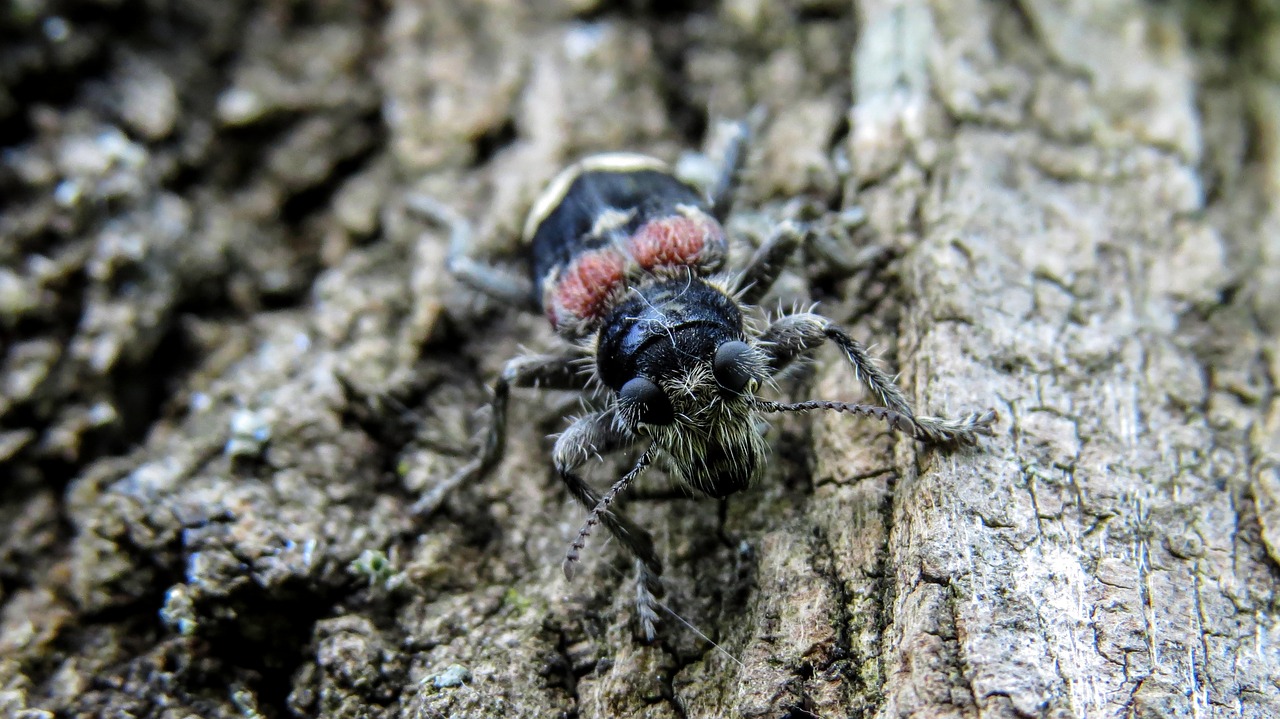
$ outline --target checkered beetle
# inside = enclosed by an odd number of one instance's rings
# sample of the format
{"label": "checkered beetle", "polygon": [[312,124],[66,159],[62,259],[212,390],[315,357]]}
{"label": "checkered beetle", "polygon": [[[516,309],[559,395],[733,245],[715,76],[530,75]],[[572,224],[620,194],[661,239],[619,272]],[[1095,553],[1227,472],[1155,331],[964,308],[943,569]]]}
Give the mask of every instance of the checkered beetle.
{"label": "checkered beetle", "polygon": [[[451,229],[450,271],[462,282],[491,296],[541,308],[564,343],[552,353],[520,356],[509,361],[494,384],[491,425],[480,455],[434,492],[436,499],[450,488],[485,475],[499,462],[505,442],[507,404],[511,387],[594,390],[604,406],[574,421],[556,441],[552,461],[570,493],[589,511],[565,557],[562,569],[570,580],[590,532],[600,523],[637,559],[637,613],[646,638],[653,639],[662,567],[650,534],[610,506],[639,475],[655,464],[691,489],[717,499],[747,488],[762,471],[767,451],[761,415],[824,409],[874,417],[922,442],[941,445],[973,444],[996,420],[993,410],[950,419],[917,415],[894,381],[874,364],[861,344],[826,317],[806,311],[783,315],[759,331],[744,320],[744,311],[769,291],[789,257],[812,232],[799,222],[782,222],[739,271],[722,272],[729,249],[724,228],[743,155],[745,125],[736,124],[715,181],[706,194],[677,178],[662,161],[638,154],[610,153],[587,157],[557,175],[532,207],[523,232],[531,256],[532,276],[523,276],[478,262],[467,255],[469,225],[446,207],[423,197],[410,198],[413,210]],[[821,400],[787,403],[763,398],[760,393],[779,372],[828,341],[836,345],[880,406]],[[642,448],[632,467],[601,496],[578,473],[591,456],[638,447]],[[585,359],[591,371],[578,371]]]}

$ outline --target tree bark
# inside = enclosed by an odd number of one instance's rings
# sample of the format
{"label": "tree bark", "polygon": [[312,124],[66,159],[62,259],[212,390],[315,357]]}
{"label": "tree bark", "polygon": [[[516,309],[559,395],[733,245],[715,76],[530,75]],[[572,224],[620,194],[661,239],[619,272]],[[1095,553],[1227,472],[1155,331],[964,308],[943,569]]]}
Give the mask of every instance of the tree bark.
{"label": "tree bark", "polygon": [[[433,717],[1266,717],[1280,714],[1280,212],[1280,8],[1265,0],[1229,3],[892,1],[699,4],[392,0],[385,4],[65,5],[60,16],[6,18],[0,122],[6,133],[0,212],[0,471],[6,479],[0,499],[0,707],[6,715]],[[810,302],[872,346],[926,414],[998,410],[996,432],[974,449],[942,453],[845,415],[775,422],[769,469],[760,485],[722,502],[684,497],[657,478],[631,494],[624,511],[655,534],[668,574],[660,639],[638,641],[627,557],[595,536],[572,584],[559,563],[584,515],[550,471],[550,440],[580,408],[573,394],[516,392],[507,453],[492,478],[456,490],[426,519],[410,508],[471,457],[490,383],[510,355],[557,342],[543,319],[495,307],[461,289],[443,273],[447,236],[405,210],[408,191],[439,199],[473,220],[480,253],[517,263],[519,226],[535,193],[561,166],[586,152],[629,148],[676,160],[715,124],[759,110],[763,118],[730,230],[745,248],[803,197],[867,223],[825,238],[836,253],[876,258],[844,270],[797,262],[765,304]],[[851,369],[830,352],[788,390],[806,398],[859,399]],[[621,466],[592,465],[592,482],[606,488]]]}

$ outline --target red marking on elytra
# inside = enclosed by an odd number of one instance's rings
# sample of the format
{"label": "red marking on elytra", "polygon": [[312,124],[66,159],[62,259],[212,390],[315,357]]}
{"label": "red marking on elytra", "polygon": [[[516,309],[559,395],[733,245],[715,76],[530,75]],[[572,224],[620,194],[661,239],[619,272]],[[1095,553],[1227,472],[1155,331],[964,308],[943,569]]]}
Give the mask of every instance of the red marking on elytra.
{"label": "red marking on elytra", "polygon": [[555,292],[556,302],[547,310],[553,324],[559,325],[560,309],[576,317],[584,319],[595,319],[601,317],[608,309],[606,301],[625,280],[625,257],[611,246],[584,252],[572,261],[558,280]]}
{"label": "red marking on elytra", "polygon": [[660,267],[685,266],[697,266],[704,262],[708,242],[720,241],[722,233],[717,223],[708,218],[690,217],[678,215],[651,220],[638,229],[630,239],[628,249],[639,265],[648,271]]}

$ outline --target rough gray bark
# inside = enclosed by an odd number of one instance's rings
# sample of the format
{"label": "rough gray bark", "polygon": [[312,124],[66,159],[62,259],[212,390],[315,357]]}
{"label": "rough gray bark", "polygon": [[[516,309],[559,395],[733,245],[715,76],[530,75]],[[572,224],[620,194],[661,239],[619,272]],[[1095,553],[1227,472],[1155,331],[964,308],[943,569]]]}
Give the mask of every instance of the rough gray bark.
{"label": "rough gray bark", "polygon": [[[678,9],[563,2],[390,2],[375,12],[360,4],[74,4],[2,18],[0,122],[8,139],[0,173],[0,518],[0,710],[7,715],[440,717],[1269,716],[1280,713],[1280,475],[1280,225],[1274,199],[1280,187],[1280,9],[1272,3],[1009,2],[725,2]],[[573,585],[559,575],[560,558],[582,517],[548,469],[548,439],[578,407],[573,396],[517,396],[508,456],[492,479],[457,491],[432,518],[413,518],[409,505],[466,460],[489,380],[518,346],[553,342],[542,319],[497,311],[460,290],[442,272],[445,237],[405,213],[404,192],[427,192],[474,218],[485,250],[507,254],[532,195],[562,164],[587,150],[633,148],[672,158],[699,142],[706,117],[736,117],[759,105],[767,111],[732,230],[749,239],[797,195],[867,211],[868,225],[851,240],[888,247],[887,261],[847,276],[788,274],[771,302],[822,300],[822,310],[877,347],[925,411],[999,410],[997,434],[977,450],[944,455],[846,417],[791,418],[774,427],[774,457],[764,483],[723,503],[669,496],[659,481],[636,493],[627,512],[655,531],[668,569],[670,615],[655,646],[636,641],[625,558],[598,540]],[[825,354],[802,392],[853,400],[851,371]]]}

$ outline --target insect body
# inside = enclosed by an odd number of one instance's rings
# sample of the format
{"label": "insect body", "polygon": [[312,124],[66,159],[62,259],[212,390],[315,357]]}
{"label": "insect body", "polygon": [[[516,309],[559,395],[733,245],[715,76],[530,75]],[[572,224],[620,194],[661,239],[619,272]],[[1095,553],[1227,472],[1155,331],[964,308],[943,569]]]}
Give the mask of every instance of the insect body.
{"label": "insect body", "polygon": [[728,288],[707,278],[722,267],[728,251],[725,234],[705,197],[668,173],[659,162],[642,156],[609,154],[590,157],[562,174],[532,213],[526,234],[531,236],[535,277],[541,285],[542,306],[559,334],[571,343],[588,337],[597,379],[615,395],[608,428],[620,438],[650,439],[670,471],[691,487],[717,498],[746,488],[762,466],[766,445],[754,428],[751,390],[767,379],[764,354],[748,345],[742,312]]}
{"label": "insect body", "polygon": [[[553,460],[562,480],[590,513],[563,562],[569,577],[592,529],[600,523],[637,558],[637,611],[646,637],[653,638],[662,567],[649,534],[610,506],[638,475],[656,463],[692,490],[720,498],[747,488],[763,469],[768,447],[759,431],[763,414],[821,409],[876,417],[922,441],[947,445],[973,443],[995,421],[993,411],[951,419],[917,416],[896,385],[874,365],[862,346],[824,316],[802,312],[782,316],[760,331],[744,320],[744,310],[767,292],[790,254],[805,240],[807,229],[784,221],[741,270],[723,273],[728,245],[722,222],[728,212],[741,151],[739,132],[709,197],[676,178],[656,159],[628,153],[591,156],[562,172],[534,204],[523,233],[532,253],[532,278],[519,280],[465,258],[464,224],[435,205],[419,203],[419,209],[454,226],[453,272],[463,281],[490,294],[512,299],[533,297],[565,343],[558,352],[513,358],[495,383],[492,425],[482,453],[446,486],[483,476],[499,461],[504,442],[506,405],[512,385],[581,390],[593,385],[606,397],[602,408],[576,420],[556,441]],[[784,404],[759,395],[788,364],[828,342],[836,344],[880,406],[819,400]],[[634,466],[601,496],[577,474],[590,456],[640,447]],[[583,357],[592,364],[589,374],[576,371]]]}

